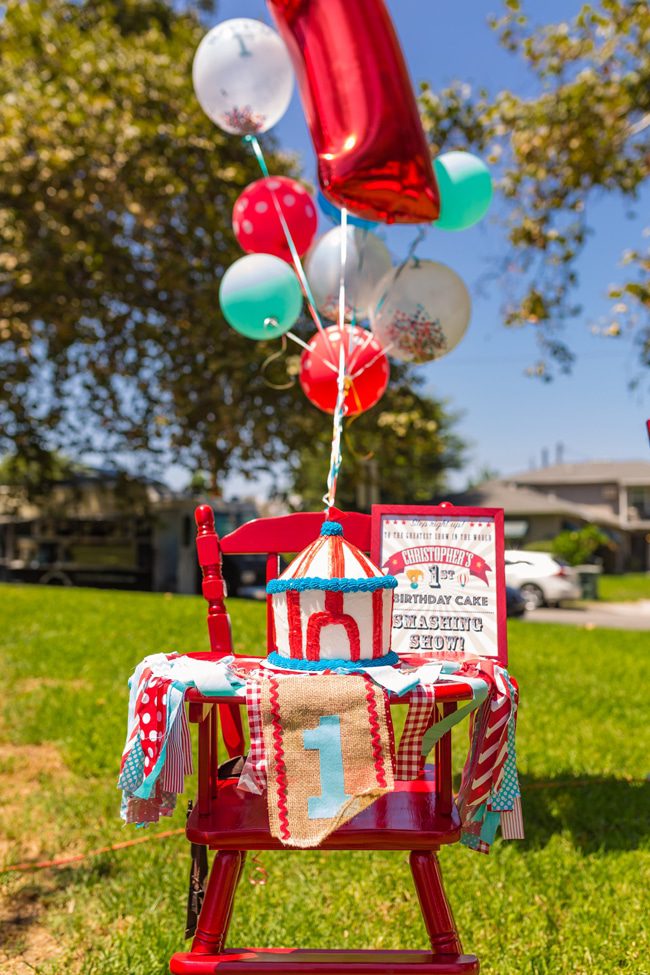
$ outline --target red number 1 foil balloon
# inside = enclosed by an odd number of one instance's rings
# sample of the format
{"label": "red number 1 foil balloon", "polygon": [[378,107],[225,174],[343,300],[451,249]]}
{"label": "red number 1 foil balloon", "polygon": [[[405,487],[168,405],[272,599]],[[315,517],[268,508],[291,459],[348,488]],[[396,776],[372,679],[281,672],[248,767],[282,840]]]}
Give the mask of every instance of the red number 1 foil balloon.
{"label": "red number 1 foil balloon", "polygon": [[384,0],[266,0],[278,27],[289,49],[297,75],[304,109],[318,159],[319,182],[327,198],[361,218],[383,222],[420,223],[435,221],[439,215],[439,195],[428,148],[404,58]]}

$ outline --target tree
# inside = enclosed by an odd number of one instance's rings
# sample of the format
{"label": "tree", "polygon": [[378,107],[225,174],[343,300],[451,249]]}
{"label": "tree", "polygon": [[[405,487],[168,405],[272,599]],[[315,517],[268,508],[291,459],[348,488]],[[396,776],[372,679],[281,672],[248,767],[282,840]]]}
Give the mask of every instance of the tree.
{"label": "tree", "polygon": [[[215,128],[198,106],[191,87],[191,59],[203,30],[191,9],[211,3],[179,5],[161,0],[10,0],[0,26],[3,60],[0,69],[0,262],[0,366],[4,375],[0,401],[0,446],[25,458],[26,469],[48,471],[47,459],[59,448],[75,458],[86,452],[137,457],[139,471],[158,452],[206,475],[212,489],[234,467],[249,471],[285,460],[297,469],[304,444],[330,442],[331,419],[306,406],[298,385],[269,383],[279,363],[264,365],[278,344],[248,342],[227,326],[219,312],[217,296],[220,275],[241,253],[230,228],[232,205],[243,188],[260,175],[249,148]],[[426,424],[438,422],[447,440],[428,427],[428,450],[439,472],[451,441],[443,408],[419,394],[407,407],[407,379],[398,391],[386,394],[383,416],[415,409]],[[394,439],[395,466],[419,459],[421,430],[415,418]],[[351,439],[364,456],[377,440],[370,415],[356,424]],[[292,172],[292,163],[266,141],[272,172]]]}
{"label": "tree", "polygon": [[[650,7],[646,0],[602,0],[598,6],[585,4],[573,20],[536,29],[531,24],[520,0],[506,0],[506,15],[491,22],[504,47],[523,59],[539,86],[536,94],[527,98],[510,91],[473,93],[460,83],[438,93],[425,85],[420,104],[434,154],[453,148],[467,148],[486,153],[496,172],[498,195],[504,204],[508,249],[499,272],[506,284],[505,324],[513,327],[525,325],[536,328],[541,359],[531,371],[546,380],[556,367],[568,372],[574,357],[563,336],[563,323],[579,314],[573,293],[578,280],[577,261],[590,231],[587,215],[590,201],[603,193],[618,193],[623,203],[633,204],[650,171]],[[634,245],[622,255],[626,271],[620,283],[608,290],[613,304],[607,335],[633,334],[643,366],[650,366],[650,255]]]}
{"label": "tree", "polygon": [[[36,457],[61,447],[69,454],[131,452],[145,461],[152,452],[167,450],[190,467],[200,462],[215,479],[230,465],[283,455],[282,416],[296,394],[270,391],[259,371],[269,349],[246,342],[226,325],[218,312],[217,291],[222,270],[241,255],[230,228],[231,205],[246,184],[261,175],[247,147],[216,129],[198,107],[191,88],[191,58],[203,31],[195,17],[162,2],[72,2],[68,0],[12,0],[0,25],[3,60],[0,72],[0,296],[0,366],[4,375],[0,400],[0,446]],[[271,160],[275,171],[287,171],[288,163],[276,154]]]}
{"label": "tree", "polygon": [[[249,470],[290,458],[295,469],[304,443],[328,441],[332,421],[304,405],[298,386],[269,384],[264,363],[274,346],[246,341],[227,326],[218,311],[217,293],[220,275],[241,254],[230,229],[231,207],[244,186],[260,175],[249,150],[214,127],[200,110],[191,89],[191,59],[203,30],[192,13],[158,0],[75,3],[70,0],[11,0],[0,28],[4,55],[0,76],[0,125],[7,134],[0,147],[0,238],[5,252],[0,260],[2,392],[0,396],[0,447],[14,449],[30,471],[42,469],[49,478],[47,459],[61,446],[67,454],[128,452],[146,466],[151,455],[161,451],[191,468],[205,470],[212,488],[234,466]],[[412,399],[429,424],[446,415],[440,406],[419,395]],[[367,454],[372,420],[359,421],[352,439]],[[430,452],[441,459],[447,450],[429,428]],[[276,153],[270,160],[274,171],[291,171],[291,162]],[[406,386],[385,401],[403,411]],[[406,445],[404,459],[415,451],[409,437],[399,434],[394,443]],[[417,423],[409,421],[408,429],[419,438]]]}
{"label": "tree", "polygon": [[[369,412],[347,421],[344,436],[344,462],[337,485],[336,504],[341,507],[368,511],[372,503],[429,503],[435,498],[440,501],[447,486],[446,472],[462,467],[464,460],[464,443],[452,432],[456,417],[445,406],[418,392],[418,384],[406,371],[394,377],[381,402]],[[321,506],[330,461],[331,421],[323,417],[318,434],[295,455],[292,472],[292,488],[301,496],[304,507],[311,509]]]}

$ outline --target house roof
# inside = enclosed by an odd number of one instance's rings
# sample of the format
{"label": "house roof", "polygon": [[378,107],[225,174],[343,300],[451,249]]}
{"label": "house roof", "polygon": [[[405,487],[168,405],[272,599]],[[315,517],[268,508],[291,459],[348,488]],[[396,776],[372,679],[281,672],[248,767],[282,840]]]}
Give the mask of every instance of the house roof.
{"label": "house roof", "polygon": [[543,493],[532,488],[524,487],[502,480],[488,481],[473,489],[453,498],[454,503],[472,506],[503,508],[506,516],[560,515],[577,518],[583,521],[592,522],[611,527],[620,527],[619,521],[609,508],[603,506],[578,504],[551,493]]}
{"label": "house roof", "polygon": [[513,474],[508,478],[513,482],[524,485],[580,484],[606,483],[650,485],[650,461],[639,460],[619,461],[609,461],[603,460],[577,463],[567,463],[548,466],[540,469]]}

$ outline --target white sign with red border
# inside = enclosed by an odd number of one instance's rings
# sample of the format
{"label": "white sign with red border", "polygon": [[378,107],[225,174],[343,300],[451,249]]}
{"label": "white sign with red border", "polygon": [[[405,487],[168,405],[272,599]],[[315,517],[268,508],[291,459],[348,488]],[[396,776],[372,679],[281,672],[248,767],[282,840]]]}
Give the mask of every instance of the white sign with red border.
{"label": "white sign with red border", "polygon": [[398,578],[393,610],[392,649],[402,655],[437,652],[463,653],[496,659],[505,666],[507,659],[503,516],[503,509],[458,507],[446,504],[438,506],[409,506],[375,505],[372,509],[372,559],[386,572]]}

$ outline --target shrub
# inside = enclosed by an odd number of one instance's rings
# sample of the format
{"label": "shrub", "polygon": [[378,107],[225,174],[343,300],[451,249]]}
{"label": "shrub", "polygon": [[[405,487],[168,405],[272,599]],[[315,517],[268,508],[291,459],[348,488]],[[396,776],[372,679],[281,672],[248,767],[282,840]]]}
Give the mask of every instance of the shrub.
{"label": "shrub", "polygon": [[579,530],[562,532],[556,536],[552,543],[552,553],[573,566],[588,562],[600,547],[611,547],[611,540],[597,525],[589,524]]}

